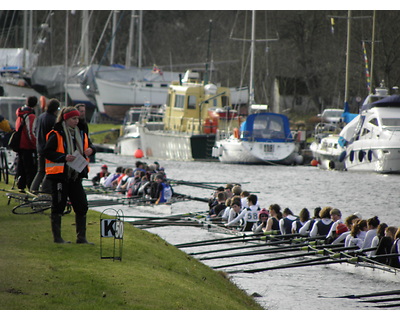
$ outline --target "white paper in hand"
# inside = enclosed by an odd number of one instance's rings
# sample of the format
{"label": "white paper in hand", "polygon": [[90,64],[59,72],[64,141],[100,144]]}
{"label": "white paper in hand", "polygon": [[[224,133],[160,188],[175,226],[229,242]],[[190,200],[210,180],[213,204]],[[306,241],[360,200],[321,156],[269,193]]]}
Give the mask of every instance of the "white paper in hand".
{"label": "white paper in hand", "polygon": [[80,154],[78,150],[75,150],[73,154],[71,155],[75,157],[75,160],[71,162],[67,162],[68,167],[69,166],[76,171],[80,173],[80,171],[81,173],[86,166],[87,166],[87,162],[85,158]]}

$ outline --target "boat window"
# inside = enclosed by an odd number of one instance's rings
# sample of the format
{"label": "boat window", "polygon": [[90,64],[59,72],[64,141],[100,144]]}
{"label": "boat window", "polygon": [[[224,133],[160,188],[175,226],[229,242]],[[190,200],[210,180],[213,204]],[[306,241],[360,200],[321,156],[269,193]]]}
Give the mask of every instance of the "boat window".
{"label": "boat window", "polygon": [[382,118],[382,125],[385,129],[393,131],[400,131],[400,118]]}
{"label": "boat window", "polygon": [[176,95],[175,98],[175,103],[174,107],[176,108],[183,109],[184,107],[184,97],[186,96],[182,95]]}
{"label": "boat window", "polygon": [[187,108],[190,109],[196,109],[196,96],[191,96],[193,95],[189,96],[188,95],[188,99]]}
{"label": "boat window", "polygon": [[373,125],[378,126],[378,122],[377,118],[373,118],[368,122]]}
{"label": "boat window", "polygon": [[226,95],[222,96],[221,95],[221,100],[223,108],[224,106],[228,106],[230,105],[228,96],[224,96]]}
{"label": "boat window", "polygon": [[256,117],[254,121],[253,134],[254,138],[273,139],[285,139],[284,126],[283,121],[281,117],[279,117],[272,115],[261,115]]}
{"label": "boat window", "polygon": [[362,131],[361,136],[368,135],[366,134],[370,133],[370,130],[369,129],[364,127]]}

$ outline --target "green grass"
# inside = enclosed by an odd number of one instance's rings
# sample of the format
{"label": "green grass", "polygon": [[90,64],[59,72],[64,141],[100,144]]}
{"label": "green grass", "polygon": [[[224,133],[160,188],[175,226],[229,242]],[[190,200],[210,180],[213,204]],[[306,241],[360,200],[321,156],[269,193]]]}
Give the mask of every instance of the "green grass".
{"label": "green grass", "polygon": [[93,143],[105,144],[115,144],[117,139],[119,136],[119,131],[111,132],[106,132],[98,134],[92,134],[94,133],[108,130],[112,129],[116,129],[120,130],[121,126],[122,125],[110,124],[89,124],[89,133],[91,133],[91,139]]}
{"label": "green grass", "polygon": [[[92,211],[88,213],[88,239],[96,245],[79,245],[74,243],[75,238],[74,214],[63,216],[62,233],[64,239],[74,242],[70,244],[56,244],[52,242],[49,216],[40,214],[19,216],[11,213],[11,205],[7,206],[7,200],[3,191],[0,200],[0,218],[2,229],[0,236],[0,309],[5,310],[223,310],[237,310],[262,309],[257,303],[229,281],[223,273],[212,270],[155,235],[125,223],[122,261],[116,261],[100,258],[100,213]],[[103,255],[111,255],[112,242],[111,238],[103,238]],[[7,189],[6,185],[0,183],[0,188]]]}

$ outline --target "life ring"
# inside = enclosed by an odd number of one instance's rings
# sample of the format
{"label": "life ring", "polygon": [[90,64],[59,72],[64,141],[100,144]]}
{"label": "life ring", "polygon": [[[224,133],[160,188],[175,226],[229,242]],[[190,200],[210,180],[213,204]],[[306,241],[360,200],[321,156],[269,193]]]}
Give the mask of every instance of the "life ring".
{"label": "life ring", "polygon": [[239,139],[239,129],[238,128],[234,128],[233,133],[233,134],[235,138]]}
{"label": "life ring", "polygon": [[39,100],[41,109],[43,111],[45,111],[46,105],[46,100],[45,96],[40,96]]}

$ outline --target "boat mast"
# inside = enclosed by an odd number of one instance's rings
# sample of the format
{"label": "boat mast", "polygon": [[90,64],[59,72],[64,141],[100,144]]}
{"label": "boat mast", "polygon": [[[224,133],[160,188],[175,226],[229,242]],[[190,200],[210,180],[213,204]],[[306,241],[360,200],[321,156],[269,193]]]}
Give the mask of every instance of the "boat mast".
{"label": "boat mast", "polygon": [[85,66],[89,65],[89,32],[88,28],[89,24],[89,19],[88,10],[83,10],[82,13],[81,35],[81,43],[82,47],[81,54],[81,63]]}
{"label": "boat mast", "polygon": [[349,74],[348,70],[349,72],[350,50],[350,40],[351,22],[351,10],[348,11],[347,26],[347,39],[346,58],[346,65],[345,76],[346,74],[345,81],[345,90],[344,103],[344,107],[345,111],[348,110],[348,92]]}
{"label": "boat mast", "polygon": [[142,41],[143,23],[143,12],[141,9],[139,12],[139,21],[138,40],[138,66],[140,70],[142,67]]}
{"label": "boat mast", "polygon": [[66,10],[66,17],[65,36],[65,54],[64,77],[65,99],[64,105],[67,106],[68,104],[68,92],[67,88],[68,78],[68,44],[69,44],[68,40],[69,32],[68,33],[69,25],[69,12],[70,11]]}
{"label": "boat mast", "polygon": [[373,14],[373,21],[372,32],[372,36],[371,55],[371,64],[370,81],[369,94],[373,93],[372,92],[373,80],[373,76],[374,58],[374,54],[375,40],[375,36],[376,18],[376,12],[374,9]]}
{"label": "boat mast", "polygon": [[130,25],[129,34],[129,38],[127,47],[127,51],[125,64],[127,68],[131,67],[132,54],[133,40],[134,30],[135,14],[135,10],[132,10],[131,13]]}
{"label": "boat mast", "polygon": [[209,27],[208,40],[207,55],[205,67],[206,71],[205,69],[204,81],[204,85],[208,84],[209,80],[209,66],[210,56],[211,38],[212,24],[212,20],[209,20]]}
{"label": "boat mast", "polygon": [[251,52],[250,71],[250,83],[249,102],[249,106],[255,104],[254,95],[254,61],[255,41],[255,29],[256,13],[254,9],[252,12],[252,22],[251,39],[250,54]]}

